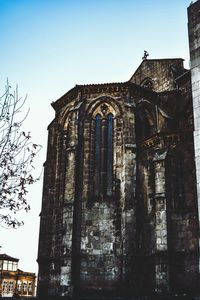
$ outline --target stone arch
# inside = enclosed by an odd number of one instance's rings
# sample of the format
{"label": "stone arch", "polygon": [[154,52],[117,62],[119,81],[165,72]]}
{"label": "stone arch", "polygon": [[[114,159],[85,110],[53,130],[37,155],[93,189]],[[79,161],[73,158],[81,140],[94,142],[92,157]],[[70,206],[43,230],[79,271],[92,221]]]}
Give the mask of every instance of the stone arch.
{"label": "stone arch", "polygon": [[150,103],[150,101],[148,104],[146,100],[145,103],[141,103],[137,106],[136,111],[136,138],[139,140],[141,140],[149,137],[156,132],[157,123],[156,116],[155,106]]}
{"label": "stone arch", "polygon": [[63,130],[67,130],[70,120],[71,119],[73,114],[76,110],[72,108],[74,107],[71,105],[67,107],[66,107],[64,111],[60,114],[59,121],[60,124],[63,129]]}
{"label": "stone arch", "polygon": [[147,88],[153,90],[154,88],[154,84],[153,80],[149,77],[144,78],[141,82],[140,85],[141,86],[145,88]]}
{"label": "stone arch", "polygon": [[112,113],[114,117],[120,117],[122,114],[122,110],[120,106],[116,101],[115,99],[109,96],[101,96],[96,98],[92,101],[92,102],[88,107],[86,112],[89,117],[92,117],[97,114],[103,115],[104,112],[101,110],[105,109],[103,107],[105,104],[107,107],[107,112],[104,113]]}

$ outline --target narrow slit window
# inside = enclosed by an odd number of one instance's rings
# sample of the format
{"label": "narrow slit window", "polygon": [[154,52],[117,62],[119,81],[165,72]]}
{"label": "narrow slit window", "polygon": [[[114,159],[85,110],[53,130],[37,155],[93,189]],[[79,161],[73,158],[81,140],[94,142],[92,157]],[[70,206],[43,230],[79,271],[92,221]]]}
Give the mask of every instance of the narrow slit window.
{"label": "narrow slit window", "polygon": [[92,171],[91,173],[93,178],[92,179],[93,181],[92,194],[96,199],[100,197],[102,199],[106,199],[106,197],[111,197],[113,194],[113,156],[114,148],[113,144],[114,140],[113,136],[114,128],[114,115],[108,110],[104,110],[103,115],[99,113],[94,117],[93,124],[94,124],[93,131],[94,135],[92,137],[93,142],[91,143],[92,147],[92,157],[91,161]]}
{"label": "narrow slit window", "polygon": [[107,118],[107,195],[110,196],[112,195],[112,191],[113,173],[113,115],[111,114],[109,114]]}
{"label": "narrow slit window", "polygon": [[95,141],[94,158],[94,192],[95,196],[99,196],[100,178],[100,161],[101,151],[100,147],[101,143],[101,116],[99,115],[98,114],[95,118]]}

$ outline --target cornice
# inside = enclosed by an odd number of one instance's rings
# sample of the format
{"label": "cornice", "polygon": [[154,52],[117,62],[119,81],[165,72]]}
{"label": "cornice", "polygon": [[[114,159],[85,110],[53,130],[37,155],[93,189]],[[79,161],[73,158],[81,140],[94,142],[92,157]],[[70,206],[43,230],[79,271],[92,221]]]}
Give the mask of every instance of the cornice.
{"label": "cornice", "polygon": [[67,103],[77,98],[78,94],[78,90],[76,85],[75,87],[70,90],[65,94],[54,102],[51,103],[51,104],[55,111],[57,111],[61,108]]}
{"label": "cornice", "polygon": [[170,144],[184,142],[191,138],[191,142],[193,138],[193,131],[191,130],[187,130],[185,131],[167,132],[159,132],[153,135],[145,140],[138,142],[137,145],[138,149],[143,151],[144,150],[152,148],[164,142],[164,144]]}
{"label": "cornice", "polygon": [[65,94],[60,98],[51,104],[52,106],[55,110],[57,112],[65,105],[70,102],[78,98],[78,100],[83,101],[88,98],[88,95],[93,94],[103,94],[122,93],[126,94],[129,93],[131,97],[132,96],[144,97],[153,98],[155,99],[157,97],[157,93],[146,88],[140,86],[128,81],[129,82],[119,83],[111,83],[95,84],[81,85],[77,85]]}

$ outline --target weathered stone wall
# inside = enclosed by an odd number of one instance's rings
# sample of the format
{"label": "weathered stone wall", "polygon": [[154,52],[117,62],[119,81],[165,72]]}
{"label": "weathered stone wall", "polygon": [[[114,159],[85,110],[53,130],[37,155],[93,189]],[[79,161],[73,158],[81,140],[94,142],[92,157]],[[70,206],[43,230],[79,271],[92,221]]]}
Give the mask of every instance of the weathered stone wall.
{"label": "weathered stone wall", "polygon": [[[157,291],[184,290],[195,290],[198,286],[198,223],[197,204],[195,184],[196,180],[195,175],[194,151],[193,147],[192,136],[193,125],[190,118],[192,111],[190,90],[188,90],[186,96],[184,88],[180,88],[181,94],[174,94],[174,109],[166,108],[166,93],[163,100],[160,93],[160,103],[156,102],[158,116],[155,115],[154,122],[158,122],[158,126],[153,127],[158,132],[148,139],[144,139],[139,135],[141,141],[139,142],[138,159],[139,165],[138,174],[140,185],[138,198],[141,197],[140,212],[138,212],[139,242],[140,254],[148,256],[150,261],[148,273],[152,275],[152,269],[154,269],[155,277],[151,279]],[[140,228],[141,220],[144,220],[143,229]],[[187,83],[184,78],[182,84],[186,85]],[[171,118],[176,118],[176,122],[172,122]],[[170,93],[168,100],[172,97]],[[187,77],[187,81],[191,79]]]}
{"label": "weathered stone wall", "polygon": [[147,79],[151,79],[152,83],[152,89],[156,91],[156,92],[160,92],[173,90],[176,88],[175,79],[179,76],[184,73],[183,60],[181,59],[145,59],[141,64],[135,72],[131,78],[130,81],[138,85],[143,85]]}
{"label": "weathered stone wall", "polygon": [[[198,254],[198,225],[193,144],[193,125],[190,80],[188,73],[183,69],[182,60],[145,60],[134,75],[137,83],[154,73],[155,90],[159,93],[132,83],[77,86],[53,104],[57,116],[50,125],[47,155],[45,166],[43,200],[41,216],[40,239],[38,258],[39,266],[39,295],[69,296],[73,293],[104,293],[114,291],[119,294],[128,292],[133,293],[168,292],[177,290],[192,291],[198,286],[198,272],[197,268]],[[112,146],[108,138],[108,115],[112,115]],[[170,66],[175,62],[178,66],[178,70],[182,75],[175,79],[177,69],[173,69],[173,81],[169,74]],[[112,148],[111,162],[107,162],[108,146]],[[108,191],[106,184],[109,172],[111,186]],[[97,115],[100,120],[100,127],[95,127]],[[98,144],[98,131],[101,138]],[[108,166],[112,166],[110,174]]]}
{"label": "weathered stone wall", "polygon": [[[188,22],[189,44],[190,51],[191,71],[192,88],[193,102],[194,126],[194,144],[195,152],[196,174],[197,184],[198,206],[199,216],[200,214],[200,17],[199,13],[200,7],[200,1],[196,1],[195,3],[189,6],[188,11]],[[199,266],[200,269],[200,263]]]}
{"label": "weathered stone wall", "polygon": [[[119,289],[127,276],[127,267],[132,255],[131,250],[131,244],[129,236],[133,234],[134,228],[133,203],[131,206],[129,201],[133,201],[131,193],[134,191],[134,187],[129,176],[134,174],[135,156],[133,152],[135,143],[134,136],[134,115],[130,106],[125,113],[123,105],[124,100],[120,93],[107,93],[107,95],[102,97],[101,94],[94,94],[86,95],[87,99],[86,108],[87,113],[84,136],[85,136],[84,149],[85,154],[84,159],[83,186],[83,198],[81,230],[82,230],[81,245],[81,257],[80,286],[84,289]],[[106,102],[107,108],[115,114],[114,123],[113,148],[113,195],[110,197],[106,197],[101,194],[97,198],[90,192],[91,186],[92,176],[90,176],[91,168],[91,141],[93,138],[94,130],[92,124],[93,113],[98,111]],[[123,250],[127,254],[127,258],[123,254]],[[130,115],[128,117],[128,111],[130,111]],[[132,125],[132,131],[129,130]],[[122,110],[124,114],[122,118]]]}
{"label": "weathered stone wall", "polygon": [[[74,285],[78,285],[84,289],[120,288],[121,283],[129,278],[130,261],[132,261],[134,246],[132,239],[134,235],[134,200],[135,186],[132,181],[136,182],[136,164],[133,105],[127,105],[126,110],[123,106],[124,98],[119,91],[103,94],[102,92],[88,93],[86,88],[83,96],[85,106],[81,108],[81,99],[77,99],[61,109],[57,118],[49,125],[49,139],[47,160],[45,165],[44,196],[41,218],[40,244],[38,258],[40,269],[40,280],[39,293],[46,289],[46,293],[52,295],[57,294],[64,295],[70,293]],[[100,109],[104,103],[115,116],[114,120],[113,151],[113,193],[111,197],[105,197],[101,193],[97,199],[92,193],[93,179],[91,175],[92,148],[91,144],[93,132],[92,125],[94,111]],[[54,194],[51,201],[50,193]],[[127,116],[122,118],[122,113]],[[82,163],[81,168],[78,162]],[[46,182],[51,183],[50,187]],[[49,197],[49,201],[45,201]]]}

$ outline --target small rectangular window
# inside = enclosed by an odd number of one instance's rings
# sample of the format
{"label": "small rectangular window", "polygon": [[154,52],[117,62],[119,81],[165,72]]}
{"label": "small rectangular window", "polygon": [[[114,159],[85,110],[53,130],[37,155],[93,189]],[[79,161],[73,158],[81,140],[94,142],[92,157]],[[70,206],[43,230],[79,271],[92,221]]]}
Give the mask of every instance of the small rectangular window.
{"label": "small rectangular window", "polygon": [[30,282],[28,289],[30,291],[32,291],[32,284]]}
{"label": "small rectangular window", "polygon": [[8,269],[9,271],[13,271],[13,262],[9,261],[8,264]]}
{"label": "small rectangular window", "polygon": [[23,293],[26,293],[27,291],[27,283],[25,281],[23,284]]}
{"label": "small rectangular window", "polygon": [[13,292],[14,286],[14,282],[12,281],[13,282],[10,281],[9,283],[8,290],[10,293]]}
{"label": "small rectangular window", "polygon": [[22,282],[20,281],[18,281],[18,285],[17,288],[18,292],[20,292],[22,288]]}
{"label": "small rectangular window", "polygon": [[13,262],[13,271],[16,271],[18,266],[18,263],[17,262]]}
{"label": "small rectangular window", "polygon": [[2,283],[3,288],[3,292],[6,292],[7,290],[8,282],[7,281],[3,281],[3,285]]}
{"label": "small rectangular window", "polygon": [[3,270],[8,270],[8,261],[3,261]]}

